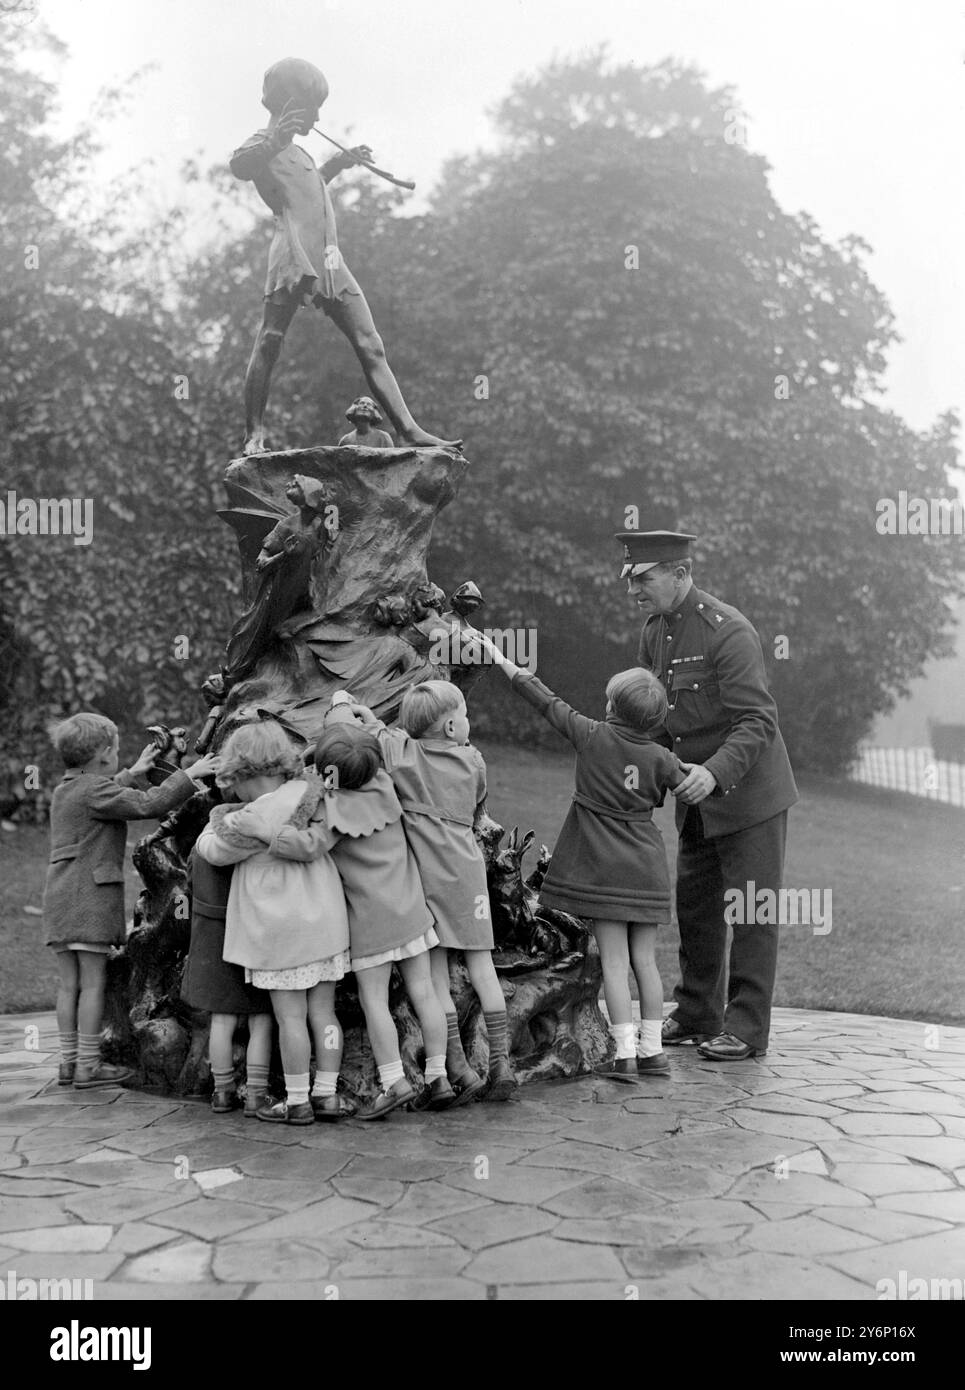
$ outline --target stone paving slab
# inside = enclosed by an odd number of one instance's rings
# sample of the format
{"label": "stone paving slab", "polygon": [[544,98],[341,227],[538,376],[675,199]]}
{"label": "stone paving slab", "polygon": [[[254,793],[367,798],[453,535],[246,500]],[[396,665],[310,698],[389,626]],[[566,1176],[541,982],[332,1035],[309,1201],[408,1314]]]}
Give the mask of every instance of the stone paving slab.
{"label": "stone paving slab", "polygon": [[0,1018],[0,1267],[31,1277],[92,1279],[97,1299],[358,1300],[639,1300],[774,1299],[875,1300],[881,1279],[955,1280],[965,1278],[965,1031],[910,1022],[778,1009],[767,1057],[718,1066],[685,1047],[670,1052],[672,1075],[625,1087],[593,1078],[526,1087],[507,1105],[476,1104],[449,1114],[395,1114],[379,1125],[261,1126],[237,1114],[215,1117],[204,1102],[112,1089],[79,1092],[56,1086],[56,1031],[51,1014]]}

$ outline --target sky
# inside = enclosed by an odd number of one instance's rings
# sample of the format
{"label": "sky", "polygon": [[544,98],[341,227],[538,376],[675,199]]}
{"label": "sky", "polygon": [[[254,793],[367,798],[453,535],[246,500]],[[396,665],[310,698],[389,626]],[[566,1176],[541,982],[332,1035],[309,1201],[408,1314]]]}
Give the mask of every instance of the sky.
{"label": "sky", "polygon": [[[962,179],[965,120],[965,0],[812,0],[798,5],[762,0],[336,0],[45,0],[35,0],[39,14],[71,50],[56,72],[66,129],[88,115],[99,90],[146,68],[124,121],[107,128],[103,178],[149,160],[159,192],[178,197],[177,169],[184,157],[200,155],[204,165],[219,161],[264,121],[259,95],[264,68],[282,56],[304,56],[324,69],[332,92],[319,124],[334,136],[370,144],[382,166],[417,182],[419,201],[447,157],[495,143],[489,113],[517,75],[605,42],[614,60],[648,65],[671,55],[697,64],[714,85],[732,85],[748,117],[748,145],[770,161],[774,193],[785,210],[810,212],[830,240],[855,232],[873,246],[868,269],[891,303],[903,341],[891,351],[885,400],[915,428],[926,428],[948,407],[965,412],[965,375],[960,329],[965,320],[965,195]],[[317,137],[308,137],[317,159],[327,149]]]}

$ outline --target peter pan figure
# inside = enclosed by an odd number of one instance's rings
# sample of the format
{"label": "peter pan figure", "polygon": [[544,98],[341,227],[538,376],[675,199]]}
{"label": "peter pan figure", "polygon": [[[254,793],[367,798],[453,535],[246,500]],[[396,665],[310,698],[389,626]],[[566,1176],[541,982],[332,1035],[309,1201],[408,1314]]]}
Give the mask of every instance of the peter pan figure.
{"label": "peter pan figure", "polygon": [[291,138],[309,134],[329,93],[326,79],[316,67],[301,59],[287,58],[273,65],[265,74],[262,101],[271,116],[268,126],[251,137],[231,156],[230,169],[238,179],[251,180],[275,216],[275,231],[270,250],[262,324],[258,330],[245,379],[246,430],[243,451],[246,456],[266,451],[264,417],[272,373],[296,309],[303,305],[319,307],[335,322],[353,346],[369,387],[403,444],[458,448],[462,441],[446,441],[425,431],[413,419],[389,365],[366,298],[339,252],[334,211],[326,184],[341,171],[372,155],[366,146],[334,157],[319,169],[309,154]]}

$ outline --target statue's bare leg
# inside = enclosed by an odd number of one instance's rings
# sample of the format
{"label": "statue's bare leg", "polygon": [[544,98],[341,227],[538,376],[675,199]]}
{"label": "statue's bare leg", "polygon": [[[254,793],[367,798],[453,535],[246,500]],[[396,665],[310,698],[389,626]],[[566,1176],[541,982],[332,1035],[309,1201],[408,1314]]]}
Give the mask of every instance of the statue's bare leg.
{"label": "statue's bare leg", "polygon": [[326,312],[350,341],[361,365],[370,390],[394,428],[402,443],[418,446],[439,446],[449,448],[461,448],[462,440],[445,440],[427,432],[416,423],[407,407],[395,377],[387,361],[383,341],[376,328],[371,312],[363,294],[346,293],[341,300],[326,301]]}
{"label": "statue's bare leg", "polygon": [[256,336],[246,373],[244,390],[246,421],[243,455],[248,455],[266,452],[264,420],[272,374],[280,353],[282,343],[297,307],[297,300],[293,300],[280,304],[265,300],[263,319]]}

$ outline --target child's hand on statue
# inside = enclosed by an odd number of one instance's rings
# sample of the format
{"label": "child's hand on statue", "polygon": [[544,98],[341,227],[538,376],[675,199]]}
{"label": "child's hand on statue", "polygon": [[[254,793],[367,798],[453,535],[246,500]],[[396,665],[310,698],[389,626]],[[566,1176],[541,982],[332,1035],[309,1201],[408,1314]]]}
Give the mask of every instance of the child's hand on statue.
{"label": "child's hand on statue", "polygon": [[213,777],[219,771],[219,758],[214,754],[206,754],[189,766],[182,769],[195,781]]}
{"label": "child's hand on statue", "polygon": [[152,742],[144,747],[136,760],[129,768],[129,772],[134,776],[142,775],[152,769],[159,751],[156,745]]}

